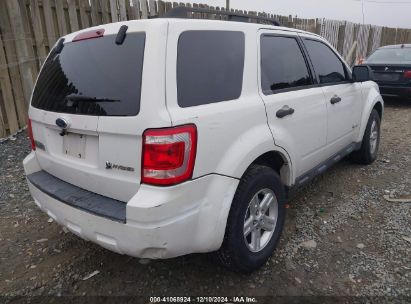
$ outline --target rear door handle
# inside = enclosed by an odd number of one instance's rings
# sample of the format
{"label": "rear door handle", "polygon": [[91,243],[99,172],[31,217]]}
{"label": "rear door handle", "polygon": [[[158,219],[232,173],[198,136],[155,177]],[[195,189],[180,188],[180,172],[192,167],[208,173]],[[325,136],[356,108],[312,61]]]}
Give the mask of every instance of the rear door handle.
{"label": "rear door handle", "polygon": [[330,99],[330,103],[333,104],[335,104],[339,102],[341,102],[341,100],[342,100],[339,96],[335,95]]}
{"label": "rear door handle", "polygon": [[281,108],[281,109],[276,112],[276,116],[279,118],[282,118],[286,116],[291,115],[295,112],[293,108],[291,108],[287,105],[286,105]]}

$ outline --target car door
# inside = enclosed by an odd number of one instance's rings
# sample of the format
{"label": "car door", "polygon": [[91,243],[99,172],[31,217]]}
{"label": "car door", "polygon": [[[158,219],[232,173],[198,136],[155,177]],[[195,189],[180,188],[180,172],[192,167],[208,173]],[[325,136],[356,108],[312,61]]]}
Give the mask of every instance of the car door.
{"label": "car door", "polygon": [[359,127],[359,123],[361,112],[361,85],[357,83],[352,82],[349,70],[333,49],[324,42],[312,37],[302,37],[306,49],[310,59],[319,84],[322,88],[326,101],[328,121],[327,124],[327,155],[331,156],[345,148],[353,142],[355,133]]}
{"label": "car door", "polygon": [[261,30],[258,36],[260,69],[259,76],[259,86],[260,94],[266,106],[268,123],[274,138],[275,144],[283,148],[289,153],[293,163],[296,177],[300,176],[319,164],[324,159],[323,150],[326,144],[327,110],[322,89],[317,84],[310,71],[307,59],[304,54],[301,42],[297,34],[292,32],[267,30]]}

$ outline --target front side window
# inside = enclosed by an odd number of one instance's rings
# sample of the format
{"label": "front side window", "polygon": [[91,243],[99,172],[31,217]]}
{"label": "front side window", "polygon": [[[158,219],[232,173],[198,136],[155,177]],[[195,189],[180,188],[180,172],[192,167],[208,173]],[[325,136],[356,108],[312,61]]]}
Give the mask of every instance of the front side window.
{"label": "front side window", "polygon": [[290,89],[313,84],[304,57],[296,39],[291,37],[275,36],[263,35],[261,38],[261,82],[263,93],[267,95],[272,93],[277,90]]}
{"label": "front side window", "polygon": [[245,38],[243,32],[231,31],[187,31],[182,33],[179,38],[178,47],[177,70],[177,83],[178,103],[180,107],[189,107],[236,99],[240,97],[242,88],[245,50]]}
{"label": "front side window", "polygon": [[337,83],[342,82],[346,80],[346,76],[344,67],[342,62],[332,50],[325,44],[319,41],[307,39],[304,39],[304,43],[306,47],[313,65],[315,71],[319,78],[320,84],[324,84]]}

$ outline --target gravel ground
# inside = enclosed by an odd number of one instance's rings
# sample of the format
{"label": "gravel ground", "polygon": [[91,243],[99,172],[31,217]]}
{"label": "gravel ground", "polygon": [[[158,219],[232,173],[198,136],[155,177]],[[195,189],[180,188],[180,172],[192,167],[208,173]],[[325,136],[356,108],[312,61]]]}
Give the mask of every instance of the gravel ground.
{"label": "gravel ground", "polygon": [[[64,230],[50,219],[36,207],[28,191],[22,167],[22,160],[29,151],[29,143],[24,132],[0,145],[0,295],[14,296],[25,295],[136,295],[153,296],[176,295],[243,295],[254,296],[263,295],[286,296],[390,296],[411,297],[411,231],[410,204],[388,202],[382,196],[411,197],[411,104],[392,101],[387,103],[382,129],[383,133],[379,159],[371,166],[363,167],[344,160],[304,188],[290,202],[285,230],[276,253],[262,269],[249,276],[232,273],[215,265],[204,255],[192,255],[169,260],[150,261],[119,255],[82,240]],[[84,278],[95,271],[99,272],[85,281]]]}

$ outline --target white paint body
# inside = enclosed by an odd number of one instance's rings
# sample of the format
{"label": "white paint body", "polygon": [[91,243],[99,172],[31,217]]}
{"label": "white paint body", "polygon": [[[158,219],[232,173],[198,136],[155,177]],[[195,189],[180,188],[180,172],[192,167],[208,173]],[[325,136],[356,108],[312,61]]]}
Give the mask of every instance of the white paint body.
{"label": "white paint body", "polygon": [[[292,29],[247,23],[201,20],[156,19],[114,23],[96,27],[105,29],[105,35],[116,34],[123,23],[129,26],[128,32],[146,31],[146,35],[140,113],[135,117],[104,117],[62,114],[44,111],[30,106],[29,115],[32,121],[34,138],[45,144],[46,150],[37,149],[23,161],[26,175],[42,170],[46,171],[64,181],[84,189],[115,199],[127,202],[126,224],[115,222],[71,207],[50,197],[29,183],[31,193],[37,205],[59,223],[84,239],[92,241],[118,253],[147,258],[167,258],[197,252],[210,252],[218,249],[222,243],[229,211],[239,181],[246,170],[259,156],[271,151],[280,153],[285,162],[281,176],[285,185],[293,186],[297,178],[327,159],[350,143],[361,141],[371,111],[375,104],[382,101],[375,83],[351,83],[289,92],[265,96],[260,89],[260,57],[259,42],[261,33],[282,33],[320,38],[316,35]],[[177,47],[179,35],[186,30],[232,30],[245,32],[245,59],[242,91],[240,99],[193,107],[180,108],[177,102],[176,73]],[[196,124],[198,133],[197,153],[192,181],[169,187],[157,187],[140,184],[142,134],[146,129],[181,125],[188,123]],[[54,123],[61,116],[71,123],[70,131],[87,135],[85,158],[79,159],[62,154],[63,137],[58,135],[59,129]],[[274,115],[285,103],[296,110],[294,115],[281,119]],[[134,171],[123,171],[105,170],[105,161],[132,167]],[[339,94],[345,100],[337,105],[332,105],[327,101],[335,94]],[[78,32],[65,36],[65,43],[70,42]]]}

